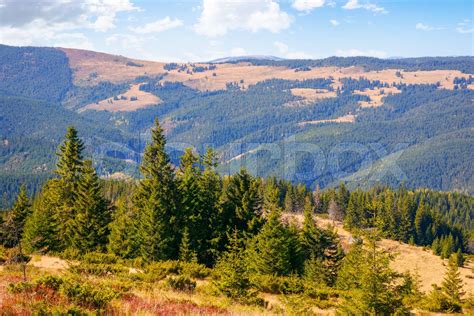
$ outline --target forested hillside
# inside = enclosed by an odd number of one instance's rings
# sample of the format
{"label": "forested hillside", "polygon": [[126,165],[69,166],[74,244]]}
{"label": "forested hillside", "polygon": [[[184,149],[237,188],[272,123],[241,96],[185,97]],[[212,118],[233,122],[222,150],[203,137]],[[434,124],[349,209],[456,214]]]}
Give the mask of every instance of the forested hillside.
{"label": "forested hillside", "polygon": [[[58,160],[50,179],[41,188],[40,193],[31,198],[23,186],[11,209],[0,216],[0,289],[6,293],[0,307],[8,313],[116,313],[133,307],[135,313],[159,313],[171,308],[179,296],[208,295],[205,304],[187,306],[199,310],[203,305],[221,312],[233,305],[265,311],[277,308],[282,313],[327,311],[361,316],[369,310],[376,314],[408,314],[415,309],[436,312],[472,312],[474,305],[471,292],[474,286],[468,264],[469,243],[474,223],[474,198],[468,195],[427,190],[410,190],[403,186],[396,189],[380,186],[367,190],[348,190],[342,182],[336,189],[310,190],[306,186],[271,177],[261,178],[253,176],[244,169],[230,176],[220,176],[215,152],[210,147],[201,156],[189,148],[185,149],[178,166],[174,168],[165,149],[166,141],[162,127],[156,119],[140,165],[141,180],[100,180],[90,159],[85,158],[86,146],[75,127],[69,127],[57,151]],[[416,271],[395,272],[392,265],[395,253],[380,246],[383,238],[425,247],[424,256],[439,256],[447,261],[443,281],[430,291],[422,292]],[[316,218],[343,224],[351,237],[343,244],[334,225],[322,226]],[[70,261],[59,260],[47,271],[39,269],[41,263],[26,266],[29,260],[43,261],[51,256],[56,255]],[[165,303],[144,304],[168,295],[172,294]],[[231,303],[215,306],[222,299]]]}
{"label": "forested hillside", "polygon": [[80,50],[5,46],[0,48],[0,178],[3,208],[10,206],[21,182],[26,182],[29,192],[36,192],[39,184],[47,178],[54,166],[54,151],[66,126],[73,124],[81,130],[84,142],[89,144],[87,154],[95,160],[95,167],[101,176],[118,173],[139,177],[138,168],[146,142],[150,139],[150,128],[156,115],[162,122],[168,142],[167,149],[174,165],[178,165],[184,148],[192,146],[202,154],[208,145],[217,150],[221,174],[233,174],[245,166],[253,176],[273,176],[295,182],[301,182],[314,189],[318,184],[321,188],[337,186],[343,180],[351,188],[369,188],[380,183],[396,187],[403,183],[409,188],[420,187],[474,193],[472,157],[473,151],[473,57],[450,57],[383,60],[365,57],[312,60],[269,60],[255,59],[222,63],[164,64]]}

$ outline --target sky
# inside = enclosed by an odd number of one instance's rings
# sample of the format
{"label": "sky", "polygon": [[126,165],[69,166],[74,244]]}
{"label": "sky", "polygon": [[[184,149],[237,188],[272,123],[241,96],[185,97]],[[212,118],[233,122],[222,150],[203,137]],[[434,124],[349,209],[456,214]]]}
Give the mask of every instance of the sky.
{"label": "sky", "polygon": [[471,0],[206,0],[0,0],[0,44],[19,46],[50,46],[86,49],[116,54],[139,59],[171,62],[206,61],[229,56],[268,55],[286,58],[322,58],[330,56],[372,56],[381,58],[431,56],[474,56],[474,6]]}

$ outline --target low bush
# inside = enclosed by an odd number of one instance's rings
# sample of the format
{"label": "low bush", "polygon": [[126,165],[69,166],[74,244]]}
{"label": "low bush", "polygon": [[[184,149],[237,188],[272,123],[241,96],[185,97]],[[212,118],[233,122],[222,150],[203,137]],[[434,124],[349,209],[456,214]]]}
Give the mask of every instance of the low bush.
{"label": "low bush", "polygon": [[27,281],[19,281],[21,282],[12,283],[8,284],[7,288],[8,292],[12,294],[16,294],[26,292],[33,290],[34,286],[35,285],[31,282]]}
{"label": "low bush", "polygon": [[186,292],[193,292],[196,287],[196,282],[186,276],[178,276],[176,277],[171,277],[167,279],[167,282],[168,286],[174,290]]}
{"label": "low bush", "polygon": [[58,291],[63,283],[64,283],[64,279],[58,276],[51,275],[47,275],[40,278],[35,281],[35,285],[38,286],[51,289],[51,290]]}
{"label": "low bush", "polygon": [[199,279],[203,279],[209,276],[211,271],[205,265],[193,262],[180,262],[179,265],[179,274],[186,275],[187,275],[193,278]]}
{"label": "low bush", "polygon": [[2,259],[5,264],[11,264],[28,263],[31,259],[31,257],[24,254],[20,252],[18,248],[5,248],[1,251],[3,252]]}
{"label": "low bush", "polygon": [[81,261],[91,264],[115,264],[120,262],[120,258],[113,254],[107,253],[94,252],[90,252],[90,253],[85,254]]}
{"label": "low bush", "polygon": [[299,294],[304,292],[304,285],[302,280],[296,276],[292,276],[284,277],[286,276],[265,275],[255,274],[257,275],[252,275],[250,279],[253,286],[262,292],[274,294]]}
{"label": "low bush", "polygon": [[180,263],[181,262],[177,261],[167,260],[169,261],[162,261],[153,263],[149,265],[145,268],[145,272],[147,273],[160,274],[168,275],[169,274],[179,274],[180,270]]}
{"label": "low bush", "polygon": [[95,275],[100,276],[111,274],[127,273],[130,269],[119,264],[95,264],[85,263],[81,263],[78,265],[73,265],[68,269],[74,273],[82,274],[82,273]]}
{"label": "low bush", "polygon": [[101,309],[107,305],[111,300],[119,296],[118,292],[110,288],[100,287],[96,285],[92,285],[85,283],[80,283],[76,281],[67,280],[60,288],[61,293],[63,294],[73,302],[80,305],[87,307]]}

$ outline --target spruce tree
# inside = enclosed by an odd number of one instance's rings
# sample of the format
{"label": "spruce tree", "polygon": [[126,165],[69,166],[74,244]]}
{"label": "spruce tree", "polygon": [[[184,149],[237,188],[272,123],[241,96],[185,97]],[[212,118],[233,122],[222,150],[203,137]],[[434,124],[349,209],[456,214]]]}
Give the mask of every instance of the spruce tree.
{"label": "spruce tree", "polygon": [[168,156],[165,151],[165,138],[157,118],[154,127],[152,129],[152,138],[150,143],[146,146],[141,167],[140,168],[143,178],[140,182],[134,197],[134,205],[138,214],[137,218],[139,222],[138,237],[140,248],[140,253],[143,258],[148,261],[157,260],[178,259],[180,236],[180,226],[183,221],[183,215],[179,210],[177,203],[177,187],[174,173]]}
{"label": "spruce tree", "polygon": [[442,283],[441,290],[446,298],[446,303],[445,310],[449,312],[460,312],[462,308],[462,298],[464,294],[463,288],[463,284],[458,267],[457,260],[454,254],[450,259],[448,265],[446,273],[444,279]]}
{"label": "spruce tree", "polygon": [[19,193],[11,211],[12,217],[13,222],[18,232],[18,236],[21,237],[23,233],[24,227],[26,220],[31,213],[31,203],[29,199],[26,190],[26,186],[22,185]]}
{"label": "spruce tree", "polygon": [[324,269],[324,280],[327,286],[331,286],[335,285],[337,278],[338,273],[344,257],[344,252],[343,250],[336,232],[327,230],[325,236],[328,244],[324,250],[322,259],[323,257],[322,265]]}
{"label": "spruce tree", "polygon": [[57,191],[55,194],[59,195],[62,202],[55,210],[56,216],[59,221],[59,234],[62,248],[71,247],[72,232],[69,230],[72,226],[72,221],[74,217],[74,206],[77,190],[81,175],[83,162],[83,155],[84,145],[82,141],[78,136],[77,130],[73,126],[69,126],[66,133],[65,139],[58,149],[56,154],[59,158],[54,173],[58,175],[58,186],[55,187]]}
{"label": "spruce tree", "polygon": [[38,252],[45,253],[51,251],[57,251],[62,250],[62,242],[59,232],[60,221],[58,217],[57,209],[61,207],[63,202],[58,194],[61,185],[57,179],[53,179],[48,181],[43,187],[41,192],[35,201],[34,201],[32,214],[26,220],[23,236],[22,243],[26,251],[31,252]]}
{"label": "spruce tree", "polygon": [[1,231],[0,236],[1,240],[1,244],[7,247],[16,247],[20,241],[22,237],[27,217],[31,214],[31,204],[26,192],[26,189],[24,185],[22,185],[19,193],[13,206],[12,210],[7,213],[6,220],[0,224]]}
{"label": "spruce tree", "polygon": [[234,231],[231,235],[229,244],[225,253],[218,259],[215,269],[215,276],[214,283],[218,290],[226,296],[236,299],[241,299],[245,300],[249,297],[251,284],[250,281],[244,254],[244,250],[243,245],[237,231]]}
{"label": "spruce tree", "polygon": [[114,212],[112,221],[110,224],[109,242],[107,246],[109,251],[123,258],[136,258],[139,254],[139,248],[138,235],[137,233],[139,222],[136,217],[136,213],[134,209],[126,198],[122,198],[116,201],[116,211]]}
{"label": "spruce tree", "polygon": [[304,211],[304,216],[302,228],[300,232],[300,240],[302,248],[303,254],[305,260],[317,258],[322,258],[323,252],[326,246],[324,235],[321,229],[317,227],[315,220],[313,216],[313,212],[312,203],[310,202],[309,197],[306,200]]}
{"label": "spruce tree", "polygon": [[180,248],[179,253],[179,260],[186,262],[197,262],[197,255],[195,251],[191,248],[191,246],[188,229],[187,226],[184,230],[182,235]]}
{"label": "spruce tree", "polygon": [[377,233],[371,233],[368,237],[368,246],[358,245],[353,246],[353,248],[343,260],[342,266],[339,272],[337,283],[339,288],[347,291],[345,302],[341,306],[341,312],[346,314],[363,315],[367,314],[382,315],[388,315],[393,314],[402,307],[400,288],[396,284],[400,276],[392,270],[389,265],[393,257],[390,253],[379,249],[377,245]]}
{"label": "spruce tree", "polygon": [[179,184],[178,189],[180,200],[180,210],[184,219],[183,225],[186,224],[187,243],[190,252],[203,255],[199,261],[202,261],[206,252],[207,222],[208,218],[203,217],[204,206],[200,197],[201,193],[199,183],[201,179],[201,170],[197,165],[198,161],[198,157],[193,153],[191,148],[187,148],[184,154],[181,158],[181,163],[178,170],[177,179]]}
{"label": "spruce tree", "polygon": [[71,221],[71,227],[68,229],[72,232],[71,241],[71,246],[83,252],[98,251],[104,251],[108,240],[109,228],[108,226],[111,220],[111,212],[109,202],[105,200],[99,180],[95,170],[92,165],[92,161],[86,160],[83,165],[81,176],[79,180],[75,195],[75,199],[73,207],[75,211],[74,217]]}
{"label": "spruce tree", "polygon": [[222,216],[225,221],[227,236],[227,241],[236,228],[240,237],[245,239],[254,236],[260,229],[264,222],[262,215],[262,203],[259,188],[259,184],[244,168],[240,172],[228,178],[223,189],[222,204],[223,212]]}
{"label": "spruce tree", "polygon": [[202,218],[204,221],[202,225],[203,239],[205,247],[205,252],[200,254],[200,260],[208,266],[212,266],[224,248],[225,244],[226,236],[225,226],[222,217],[220,203],[220,199],[222,191],[222,180],[216,170],[217,166],[217,158],[215,153],[211,148],[207,148],[205,153],[201,158],[201,164],[204,169],[199,182],[200,194],[200,203],[202,206]]}
{"label": "spruce tree", "polygon": [[297,238],[290,231],[287,226],[282,223],[281,218],[281,210],[275,208],[270,213],[267,221],[264,225],[261,230],[253,239],[250,243],[248,249],[247,264],[252,271],[259,274],[282,275],[288,275],[292,272],[300,268],[293,265],[295,261],[293,250],[296,248]]}

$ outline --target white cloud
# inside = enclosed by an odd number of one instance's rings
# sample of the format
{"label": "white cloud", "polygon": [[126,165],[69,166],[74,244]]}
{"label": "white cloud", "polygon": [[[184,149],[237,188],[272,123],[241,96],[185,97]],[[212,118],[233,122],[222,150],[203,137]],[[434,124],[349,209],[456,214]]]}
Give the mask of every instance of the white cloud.
{"label": "white cloud", "polygon": [[236,47],[231,49],[231,56],[243,56],[247,55],[247,53],[245,49],[240,47]]}
{"label": "white cloud", "polygon": [[338,49],[336,52],[336,56],[346,57],[365,56],[381,58],[386,58],[388,54],[384,51],[376,50],[364,50],[366,51],[356,49],[352,49],[344,50]]}
{"label": "white cloud", "polygon": [[415,27],[418,30],[429,31],[433,30],[433,27],[430,26],[422,23],[417,23]]}
{"label": "white cloud", "polygon": [[202,7],[202,11],[198,21],[194,26],[195,31],[199,34],[210,37],[216,37],[225,35],[228,31],[235,30],[245,30],[255,32],[262,30],[267,30],[273,33],[277,33],[289,27],[292,22],[292,17],[280,9],[278,2],[271,0],[203,0]]}
{"label": "white cloud", "polygon": [[415,27],[417,30],[426,31],[441,30],[444,28],[440,27],[434,27],[420,22],[415,25]]}
{"label": "white cloud", "polygon": [[293,5],[292,3],[293,8],[294,8],[299,11],[310,11],[310,10],[324,6],[325,2],[325,0],[294,0]]}
{"label": "white cloud", "polygon": [[389,12],[385,9],[385,8],[377,6],[376,4],[370,3],[369,2],[359,3],[359,0],[350,0],[341,8],[349,10],[362,9],[363,9],[374,12],[375,13],[380,13],[385,14]]}
{"label": "white cloud", "polygon": [[29,45],[70,46],[86,48],[91,48],[92,44],[80,30],[91,29],[100,32],[108,31],[114,28],[117,14],[139,9],[128,0],[50,0],[34,1],[0,0],[2,5],[0,7],[0,42],[12,45]]}
{"label": "white cloud", "polygon": [[331,19],[330,21],[331,25],[336,26],[340,25],[340,22],[334,19]]}
{"label": "white cloud", "polygon": [[172,19],[168,16],[163,19],[154,22],[146,24],[142,27],[130,28],[133,32],[140,34],[144,34],[157,33],[167,30],[179,27],[183,25],[182,21],[176,18]]}
{"label": "white cloud", "polygon": [[470,19],[466,19],[459,23],[456,29],[457,32],[463,34],[467,34],[474,33],[474,28],[472,24]]}
{"label": "white cloud", "polygon": [[309,54],[305,52],[299,51],[291,51],[288,45],[284,43],[279,41],[274,41],[274,45],[278,51],[280,56],[285,58],[292,59],[309,59],[314,58]]}

